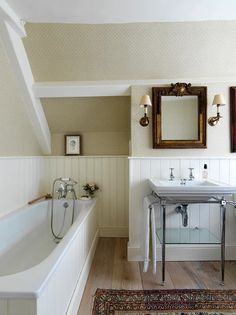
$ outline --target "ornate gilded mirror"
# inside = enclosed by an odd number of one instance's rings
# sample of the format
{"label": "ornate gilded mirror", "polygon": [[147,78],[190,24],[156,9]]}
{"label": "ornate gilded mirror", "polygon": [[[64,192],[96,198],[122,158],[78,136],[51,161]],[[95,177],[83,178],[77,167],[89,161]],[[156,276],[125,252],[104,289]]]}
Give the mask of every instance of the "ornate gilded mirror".
{"label": "ornate gilded mirror", "polygon": [[152,91],[153,95],[153,148],[206,148],[206,123],[207,101],[207,87],[190,86],[192,84],[182,83],[171,84],[171,87],[153,87]]}

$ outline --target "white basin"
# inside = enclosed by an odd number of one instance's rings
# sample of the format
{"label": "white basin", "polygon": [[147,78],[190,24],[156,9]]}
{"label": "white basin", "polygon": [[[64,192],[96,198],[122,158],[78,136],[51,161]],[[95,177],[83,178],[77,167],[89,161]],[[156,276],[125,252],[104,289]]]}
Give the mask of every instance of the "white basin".
{"label": "white basin", "polygon": [[167,199],[190,200],[200,200],[204,201],[208,200],[213,197],[220,197],[228,195],[231,195],[236,192],[236,186],[229,185],[224,183],[220,183],[215,181],[209,180],[192,180],[194,181],[186,180],[186,185],[181,185],[181,179],[176,179],[172,181],[168,180],[161,180],[154,178],[151,179],[149,179],[149,184],[151,188],[158,196],[162,197],[166,197]]}

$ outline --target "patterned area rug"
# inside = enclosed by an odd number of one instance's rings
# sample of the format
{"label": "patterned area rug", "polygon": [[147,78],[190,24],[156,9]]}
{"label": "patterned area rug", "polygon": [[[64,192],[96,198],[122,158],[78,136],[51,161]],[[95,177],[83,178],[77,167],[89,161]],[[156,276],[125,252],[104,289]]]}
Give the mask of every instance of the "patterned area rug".
{"label": "patterned area rug", "polygon": [[173,315],[210,315],[236,314],[236,290],[156,290],[113,290],[99,289],[96,291],[93,308],[93,315]]}

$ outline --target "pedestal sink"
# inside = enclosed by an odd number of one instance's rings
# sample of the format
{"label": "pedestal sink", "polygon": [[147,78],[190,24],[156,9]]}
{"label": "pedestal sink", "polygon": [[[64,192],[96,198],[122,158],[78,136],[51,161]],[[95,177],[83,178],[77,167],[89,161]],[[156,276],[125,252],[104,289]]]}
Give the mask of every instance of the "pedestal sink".
{"label": "pedestal sink", "polygon": [[170,199],[168,200],[176,199],[180,201],[183,200],[192,200],[201,201],[199,200],[205,201],[210,199],[213,197],[220,197],[228,195],[231,195],[236,192],[236,186],[229,185],[224,183],[220,183],[215,181],[209,180],[189,180],[175,179],[171,181],[169,180],[162,180],[154,178],[149,179],[149,184],[152,190],[160,197]]}
{"label": "pedestal sink", "polygon": [[[198,203],[219,204],[221,212],[221,283],[223,286],[224,282],[225,250],[225,231],[226,209],[228,203],[236,208],[236,203],[225,199],[225,197],[236,193],[236,186],[232,186],[224,183],[221,183],[210,180],[192,180],[192,181],[183,179],[165,180],[156,179],[156,178],[149,179],[149,184],[152,190],[156,195],[157,202],[152,203],[149,206],[155,203],[160,203],[161,218],[162,226],[161,230],[157,231],[157,235],[162,245],[162,282],[164,285],[165,279],[165,246],[169,236],[166,238],[166,234],[174,233],[173,229],[166,229],[166,206],[176,204],[178,205],[175,210],[183,216],[188,216],[187,209],[188,205],[194,203]],[[202,228],[198,232],[204,232]],[[176,241],[176,234],[174,238]]]}

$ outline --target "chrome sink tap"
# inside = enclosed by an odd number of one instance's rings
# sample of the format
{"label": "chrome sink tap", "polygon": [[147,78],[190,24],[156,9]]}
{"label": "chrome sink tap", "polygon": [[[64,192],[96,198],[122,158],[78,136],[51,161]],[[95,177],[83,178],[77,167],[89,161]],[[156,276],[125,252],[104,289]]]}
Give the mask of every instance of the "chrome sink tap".
{"label": "chrome sink tap", "polygon": [[170,176],[169,180],[172,181],[173,181],[175,177],[174,178],[173,172],[174,168],[170,168]]}
{"label": "chrome sink tap", "polygon": [[189,178],[190,181],[193,181],[195,177],[194,178],[193,172],[194,168],[189,168],[190,171]]}

